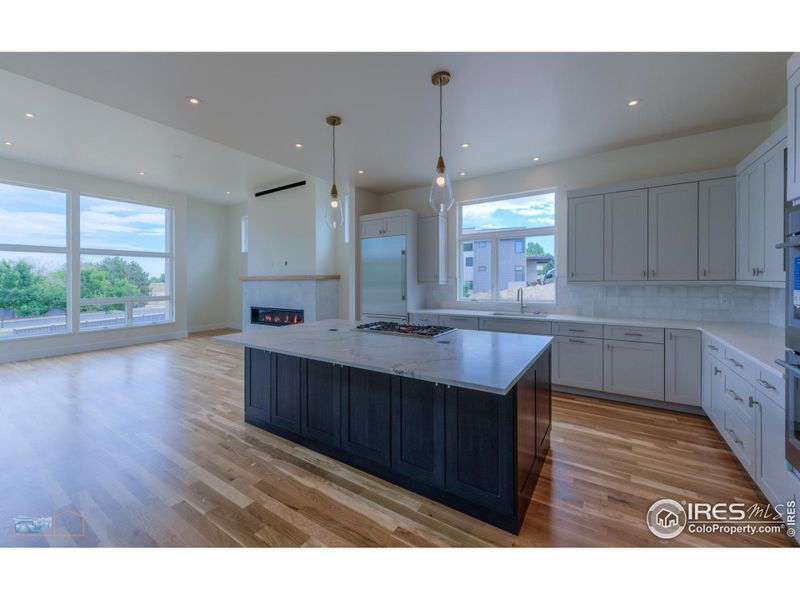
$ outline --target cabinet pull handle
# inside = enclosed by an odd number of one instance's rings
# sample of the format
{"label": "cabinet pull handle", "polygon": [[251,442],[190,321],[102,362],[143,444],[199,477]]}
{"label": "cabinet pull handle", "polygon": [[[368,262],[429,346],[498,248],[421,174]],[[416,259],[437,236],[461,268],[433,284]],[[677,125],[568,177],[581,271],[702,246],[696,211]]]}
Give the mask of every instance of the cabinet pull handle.
{"label": "cabinet pull handle", "polygon": [[611,350],[611,346],[612,345],[608,344],[606,345],[606,349],[610,351]]}
{"label": "cabinet pull handle", "polygon": [[657,271],[653,270],[651,272],[651,277],[653,277],[654,278],[656,274],[656,272]]}
{"label": "cabinet pull handle", "polygon": [[743,445],[742,441],[739,439],[734,430],[730,429],[731,428],[726,428],[726,430],[736,444]]}
{"label": "cabinet pull handle", "polygon": [[718,351],[718,347],[717,347],[712,344],[707,344],[707,347],[712,350],[714,351]]}
{"label": "cabinet pull handle", "polygon": [[645,269],[643,272],[643,278],[646,279],[647,277],[647,272]]}
{"label": "cabinet pull handle", "polygon": [[732,358],[727,358],[728,361],[732,363],[735,367],[739,368],[743,368],[743,365],[734,359]]}
{"label": "cabinet pull handle", "polygon": [[756,405],[760,404],[759,401],[755,400],[752,396],[748,396],[748,408],[753,408],[755,404]]}
{"label": "cabinet pull handle", "polygon": [[713,374],[715,375],[717,375],[723,372],[717,367],[715,365],[713,368]]}
{"label": "cabinet pull handle", "polygon": [[576,329],[568,328],[568,331],[573,332],[585,332],[585,330],[583,329]]}
{"label": "cabinet pull handle", "polygon": [[640,337],[644,334],[638,333],[624,332],[624,336]]}
{"label": "cabinet pull handle", "polygon": [[759,378],[755,380],[763,387],[772,390],[776,390],[776,387],[772,385],[764,379]]}
{"label": "cabinet pull handle", "polygon": [[729,389],[726,389],[726,393],[731,397],[741,403],[744,403],[743,399],[734,391]]}
{"label": "cabinet pull handle", "polygon": [[707,275],[707,269],[704,268],[702,271],[703,278],[704,277],[708,276]]}
{"label": "cabinet pull handle", "polygon": [[574,272],[570,272],[570,278],[574,278]]}
{"label": "cabinet pull handle", "polygon": [[752,276],[755,276],[756,274],[756,268],[752,268]]}
{"label": "cabinet pull handle", "polygon": [[568,338],[568,341],[574,343],[584,344],[586,343],[584,340]]}

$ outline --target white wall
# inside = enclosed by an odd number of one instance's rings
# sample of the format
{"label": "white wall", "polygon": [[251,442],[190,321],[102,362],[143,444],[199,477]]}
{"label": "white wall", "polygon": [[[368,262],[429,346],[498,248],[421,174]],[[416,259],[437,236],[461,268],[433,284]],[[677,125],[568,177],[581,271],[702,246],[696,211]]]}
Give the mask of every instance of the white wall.
{"label": "white wall", "polygon": [[247,214],[247,201],[239,204],[228,206],[226,210],[226,225],[227,229],[226,244],[227,251],[226,256],[227,265],[225,270],[226,276],[226,322],[229,327],[240,328],[242,323],[242,286],[240,277],[247,274],[247,265],[248,253],[241,253],[241,218]]}
{"label": "white wall", "polygon": [[[187,204],[186,196],[154,188],[107,179],[76,172],[59,170],[0,158],[0,180],[24,185],[28,184],[67,190],[75,199],[80,194],[129,200],[169,207],[174,210],[175,284],[175,323],[96,331],[79,332],[33,338],[0,341],[0,362],[117,346],[121,345],[181,337],[187,335],[187,287],[186,250]],[[79,282],[73,280],[73,294],[79,294]]]}
{"label": "white wall", "polygon": [[227,307],[228,296],[227,291],[228,243],[227,206],[209,203],[190,197],[187,206],[187,315],[189,331],[201,331],[225,327],[228,322]]}

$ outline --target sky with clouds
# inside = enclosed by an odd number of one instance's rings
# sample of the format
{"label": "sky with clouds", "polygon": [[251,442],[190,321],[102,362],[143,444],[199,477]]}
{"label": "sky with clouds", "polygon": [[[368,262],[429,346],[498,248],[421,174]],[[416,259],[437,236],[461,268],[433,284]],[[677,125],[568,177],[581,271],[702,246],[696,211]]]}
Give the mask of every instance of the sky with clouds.
{"label": "sky with clouds", "polygon": [[[474,233],[482,231],[492,232],[510,229],[548,227],[555,227],[555,194],[551,192],[511,199],[507,199],[466,205],[462,209],[462,233]],[[529,236],[527,240],[536,242],[541,244],[546,252],[553,253],[554,235],[546,236]]]}
{"label": "sky with clouds", "polygon": [[[166,209],[162,208],[83,196],[80,200],[80,221],[81,247],[87,248],[165,252]],[[65,247],[66,243],[66,216],[67,198],[65,193],[11,185],[0,183],[0,244],[10,244]],[[165,272],[165,259],[136,257],[136,261],[152,276],[159,276]],[[63,256],[43,255],[32,257],[39,266],[50,269],[55,261],[63,264]],[[0,258],[20,258],[20,254],[0,252]],[[103,257],[85,256],[83,260],[98,261]]]}

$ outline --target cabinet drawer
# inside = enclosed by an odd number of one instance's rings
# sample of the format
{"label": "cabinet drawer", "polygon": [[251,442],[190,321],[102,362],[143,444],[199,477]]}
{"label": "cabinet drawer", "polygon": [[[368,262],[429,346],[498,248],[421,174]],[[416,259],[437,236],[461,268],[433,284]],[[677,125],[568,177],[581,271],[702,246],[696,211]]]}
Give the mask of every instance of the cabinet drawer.
{"label": "cabinet drawer", "polygon": [[485,330],[503,332],[521,333],[541,335],[551,335],[552,328],[551,323],[538,321],[519,319],[493,318],[480,318],[480,329]]}
{"label": "cabinet drawer", "polygon": [[572,337],[555,337],[553,344],[552,376],[554,384],[603,391],[603,341],[599,339]]}
{"label": "cabinet drawer", "polygon": [[664,329],[659,328],[635,327],[612,325],[604,325],[604,339],[638,342],[664,343]]}
{"label": "cabinet drawer", "polygon": [[755,431],[756,420],[755,415],[756,411],[754,402],[755,396],[755,390],[743,379],[725,367],[725,387],[724,389],[726,412],[733,412],[738,414],[743,424],[752,431]]}
{"label": "cabinet drawer", "polygon": [[600,324],[557,322],[552,324],[552,331],[553,335],[574,337],[584,337],[602,339],[603,335],[603,326]]}
{"label": "cabinet drawer", "polygon": [[441,326],[452,327],[462,329],[479,330],[479,317],[471,317],[447,315],[439,315],[439,323]]}
{"label": "cabinet drawer", "polygon": [[417,325],[423,325],[434,326],[439,325],[439,316],[436,314],[430,314],[410,313],[410,323]]}
{"label": "cabinet drawer", "polygon": [[760,370],[750,358],[730,347],[724,346],[724,364],[732,369],[736,373],[749,380],[754,381],[760,377]]}
{"label": "cabinet drawer", "polygon": [[756,446],[754,433],[747,428],[737,413],[726,410],[725,417],[725,427],[723,436],[751,477],[754,475],[755,469]]}
{"label": "cabinet drawer", "polygon": [[785,383],[783,377],[772,372],[761,369],[759,378],[755,379],[756,389],[769,398],[781,407],[785,409]]}
{"label": "cabinet drawer", "polygon": [[703,335],[703,349],[711,355],[717,358],[722,359],[724,354],[724,350],[721,344],[714,339],[707,335]]}

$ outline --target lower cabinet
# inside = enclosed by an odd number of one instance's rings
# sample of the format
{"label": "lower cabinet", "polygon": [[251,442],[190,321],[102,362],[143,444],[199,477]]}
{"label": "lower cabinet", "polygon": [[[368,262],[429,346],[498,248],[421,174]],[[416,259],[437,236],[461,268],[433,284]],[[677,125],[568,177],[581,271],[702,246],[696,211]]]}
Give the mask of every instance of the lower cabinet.
{"label": "lower cabinet", "polygon": [[264,350],[245,348],[244,353],[245,418],[251,420],[269,422],[271,390],[271,353]]}
{"label": "lower cabinet", "polygon": [[702,388],[701,382],[702,370],[701,333],[695,330],[667,329],[666,333],[665,346],[665,400],[669,402],[693,406],[701,406]]}
{"label": "lower cabinet", "polygon": [[553,356],[553,366],[552,375],[554,384],[600,391],[603,391],[603,351],[604,343],[602,339],[597,339],[578,337],[563,337],[559,336],[554,338],[552,346]]}
{"label": "lower cabinet", "polygon": [[341,402],[341,446],[344,450],[382,465],[389,466],[391,461],[391,375],[349,367],[344,367],[342,371]]}
{"label": "lower cabinet", "polygon": [[664,344],[629,342],[606,340],[603,364],[604,373],[602,389],[606,392],[657,400],[664,400]]}
{"label": "lower cabinet", "polygon": [[762,393],[756,391],[756,399],[758,411],[757,430],[760,434],[756,470],[756,481],[770,502],[777,504],[783,504],[789,497],[787,464],[785,456],[785,413],[784,409]]}
{"label": "lower cabinet", "polygon": [[271,383],[270,406],[270,423],[274,425],[296,433],[300,433],[302,363],[301,358],[280,354],[271,353]]}
{"label": "lower cabinet", "polygon": [[340,397],[342,367],[334,364],[312,360],[303,360],[301,367],[301,415],[300,432],[304,435],[316,440],[338,447],[340,443],[341,420],[340,409],[341,404]]}
{"label": "lower cabinet", "polygon": [[704,393],[702,406],[704,410],[721,432],[724,428],[725,400],[725,376],[721,362],[716,358],[706,352],[703,365],[704,371]]}

